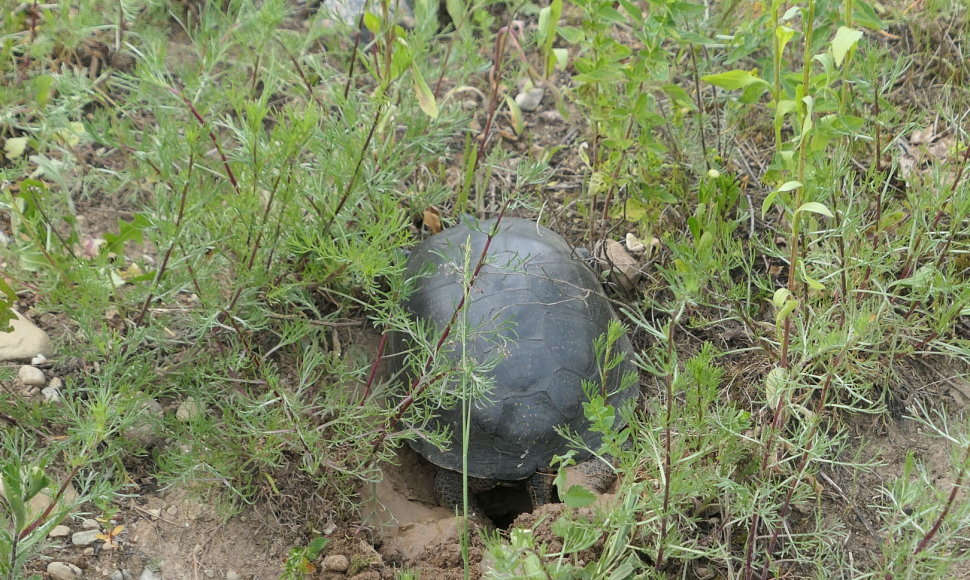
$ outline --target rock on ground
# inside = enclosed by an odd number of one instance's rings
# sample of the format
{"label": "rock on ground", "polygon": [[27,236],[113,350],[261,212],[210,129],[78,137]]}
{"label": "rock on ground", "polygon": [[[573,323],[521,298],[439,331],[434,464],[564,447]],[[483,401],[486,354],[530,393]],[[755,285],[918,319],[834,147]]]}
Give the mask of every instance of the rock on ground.
{"label": "rock on ground", "polygon": [[54,561],[49,563],[46,570],[52,579],[57,580],[72,580],[81,577],[82,573],[81,569],[72,564]]}
{"label": "rock on ground", "polygon": [[10,321],[13,332],[0,332],[0,361],[30,360],[39,354],[51,356],[50,339],[47,333],[14,311],[16,318]]}

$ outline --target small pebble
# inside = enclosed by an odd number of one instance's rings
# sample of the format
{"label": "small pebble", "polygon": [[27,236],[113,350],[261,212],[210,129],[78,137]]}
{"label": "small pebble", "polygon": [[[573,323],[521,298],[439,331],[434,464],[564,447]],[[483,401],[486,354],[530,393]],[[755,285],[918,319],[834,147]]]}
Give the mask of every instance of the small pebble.
{"label": "small pebble", "polygon": [[55,403],[61,401],[62,398],[59,390],[53,387],[50,386],[42,388],[41,392],[44,398],[45,402],[50,403]]}
{"label": "small pebble", "polygon": [[101,533],[99,529],[94,529],[75,533],[71,537],[72,544],[78,546],[87,546],[97,541],[97,536]]}
{"label": "small pebble", "polygon": [[541,103],[544,96],[544,89],[540,87],[533,87],[533,88],[525,90],[516,95],[515,100],[521,110],[527,112],[535,111]]}
{"label": "small pebble", "polygon": [[627,233],[625,238],[626,244],[627,249],[631,252],[636,253],[642,253],[646,248],[645,244],[636,236],[632,233]]}
{"label": "small pebble", "polygon": [[35,366],[40,365],[47,361],[47,357],[42,354],[38,354],[32,358],[30,364]]}
{"label": "small pebble", "polygon": [[81,528],[85,530],[100,529],[100,523],[96,519],[90,518],[84,518],[81,523]]}
{"label": "small pebble", "polygon": [[152,519],[157,519],[159,518],[161,514],[161,510],[156,508],[152,508],[154,509],[149,509],[145,510],[149,515]]}
{"label": "small pebble", "polygon": [[46,381],[43,371],[35,367],[27,365],[20,366],[18,373],[18,378],[24,387],[39,387],[44,385]]}
{"label": "small pebble", "polygon": [[150,569],[150,568],[145,567],[140,575],[138,580],[162,580],[161,575]]}
{"label": "small pebble", "polygon": [[324,571],[337,572],[346,572],[350,566],[350,561],[345,555],[335,554],[336,555],[331,555],[324,558],[322,566]]}
{"label": "small pebble", "polygon": [[237,572],[234,570],[229,569],[226,573],[226,580],[242,580],[242,576]]}
{"label": "small pebble", "polygon": [[180,421],[187,422],[200,416],[203,412],[203,408],[201,404],[196,401],[193,397],[187,397],[179,406],[176,412],[176,418]]}
{"label": "small pebble", "polygon": [[46,570],[52,579],[57,580],[72,580],[81,577],[82,573],[81,569],[72,564],[68,563],[54,561],[49,563]]}
{"label": "small pebble", "polygon": [[48,386],[60,390],[63,388],[64,384],[63,380],[59,377],[52,377],[48,382]]}
{"label": "small pebble", "polygon": [[547,123],[552,123],[557,122],[565,120],[564,119],[561,113],[556,109],[549,109],[551,110],[542,111],[538,116],[541,121]]}
{"label": "small pebble", "polygon": [[49,533],[49,537],[55,538],[66,537],[70,535],[71,531],[70,527],[63,525],[58,525],[52,529]]}
{"label": "small pebble", "polygon": [[117,569],[110,575],[109,580],[131,580],[132,578],[130,571],[126,569]]}

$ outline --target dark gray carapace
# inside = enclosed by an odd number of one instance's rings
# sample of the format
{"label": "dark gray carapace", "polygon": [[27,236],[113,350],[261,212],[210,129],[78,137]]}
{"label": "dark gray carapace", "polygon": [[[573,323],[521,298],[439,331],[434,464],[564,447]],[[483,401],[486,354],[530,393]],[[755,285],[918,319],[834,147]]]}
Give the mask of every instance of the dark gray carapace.
{"label": "dark gray carapace", "polygon": [[[465,352],[477,361],[500,360],[490,372],[495,387],[473,406],[468,455],[468,475],[476,478],[519,481],[548,466],[552,456],[568,451],[568,443],[555,432],[555,426],[567,426],[595,448],[600,438],[590,431],[582,408],[587,399],[580,382],[599,379],[593,341],[603,334],[615,315],[596,275],[573,252],[565,240],[553,231],[525,219],[504,218],[491,242],[483,269],[471,288],[463,319],[467,322]],[[477,265],[495,220],[477,221],[466,219],[463,223],[431,237],[416,247],[408,259],[407,274],[415,279],[415,289],[405,305],[410,314],[432,323],[439,331],[448,323],[464,293],[465,281]],[[442,450],[421,439],[412,443],[412,447],[431,462],[446,469],[460,471],[462,466],[461,420],[460,409],[444,409],[436,419],[456,435],[449,450]],[[607,378],[608,401],[615,406],[640,394],[637,385],[619,392],[623,375],[634,371],[631,342],[624,335],[613,348],[626,358]],[[460,332],[453,331],[442,355],[455,358],[461,354]],[[406,347],[397,336],[395,350],[402,351]]]}

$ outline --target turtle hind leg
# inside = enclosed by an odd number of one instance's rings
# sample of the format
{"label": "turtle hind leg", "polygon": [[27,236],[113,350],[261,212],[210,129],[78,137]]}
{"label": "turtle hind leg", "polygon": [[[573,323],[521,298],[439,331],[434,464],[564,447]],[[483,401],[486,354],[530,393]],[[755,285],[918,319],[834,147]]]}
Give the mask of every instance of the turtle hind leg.
{"label": "turtle hind leg", "polygon": [[[572,469],[574,474],[567,478],[568,485],[578,484],[598,494],[606,493],[616,480],[616,474],[612,467],[600,459],[593,457],[585,461],[578,463]],[[558,499],[554,483],[555,475],[538,471],[526,480],[527,491],[532,502],[533,510],[544,504],[552,503]]]}
{"label": "turtle hind leg", "polygon": [[551,503],[555,500],[556,494],[555,495],[554,475],[537,471],[530,476],[526,481],[526,486],[532,505],[533,510],[537,509],[539,506]]}
{"label": "turtle hind leg", "polygon": [[606,493],[612,486],[616,479],[616,473],[611,465],[594,456],[586,460],[576,464],[575,469],[583,486],[598,494]]}
{"label": "turtle hind leg", "polygon": [[[462,476],[459,472],[445,469],[439,469],[434,478],[434,491],[435,497],[439,504],[460,514],[463,510],[464,500]],[[487,480],[469,477],[468,516],[475,518],[486,518],[484,512],[475,499],[475,495],[492,487]]]}

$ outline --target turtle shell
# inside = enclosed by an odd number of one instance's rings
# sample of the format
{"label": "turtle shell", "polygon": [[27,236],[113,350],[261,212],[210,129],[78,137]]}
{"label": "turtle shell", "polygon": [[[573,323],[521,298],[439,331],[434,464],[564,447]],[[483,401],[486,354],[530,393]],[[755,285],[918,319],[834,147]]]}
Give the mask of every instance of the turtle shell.
{"label": "turtle shell", "polygon": [[[566,425],[595,449],[600,435],[590,432],[582,408],[587,399],[582,387],[582,380],[598,381],[598,367],[593,344],[615,316],[596,276],[583,261],[575,258],[568,243],[555,232],[524,219],[504,218],[491,242],[483,268],[471,288],[463,319],[467,325],[465,352],[479,362],[499,360],[488,372],[495,386],[472,406],[468,458],[468,476],[491,479],[520,480],[547,466],[553,456],[568,451],[568,443],[553,428]],[[440,331],[448,323],[464,293],[465,269],[474,270],[496,220],[468,221],[429,238],[414,249],[407,262],[407,274],[416,284],[405,306],[412,315],[430,322]],[[435,419],[439,426],[448,426],[453,436],[451,448],[443,451],[422,438],[410,443],[414,449],[438,466],[460,472],[462,463],[460,407],[440,410]],[[615,406],[640,394],[637,385],[619,392],[622,375],[635,371],[630,340],[624,334],[613,350],[625,353],[623,363],[611,371],[607,379],[608,401]],[[462,352],[455,330],[442,350],[444,356],[455,357]]]}

